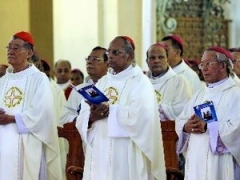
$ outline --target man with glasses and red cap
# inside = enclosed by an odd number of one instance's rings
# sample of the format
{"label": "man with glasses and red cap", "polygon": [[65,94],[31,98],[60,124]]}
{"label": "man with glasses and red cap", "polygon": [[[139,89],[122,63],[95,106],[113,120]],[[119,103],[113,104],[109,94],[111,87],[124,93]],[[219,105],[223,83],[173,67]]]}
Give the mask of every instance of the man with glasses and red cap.
{"label": "man with glasses and red cap", "polygon": [[54,104],[50,86],[48,78],[33,65],[28,63],[28,61],[33,54],[33,50],[34,42],[32,36],[27,32],[22,31],[14,34],[7,46],[7,55],[9,66],[6,72],[6,75],[0,79],[0,148],[0,179],[8,179],[14,180],[18,179],[45,180],[58,180],[62,179],[60,166],[59,149],[58,139],[56,125],[52,119],[55,118],[55,114],[53,110]]}
{"label": "man with glasses and red cap", "polygon": [[126,36],[118,36],[112,40],[107,51],[110,71],[97,82],[96,86],[108,97],[109,101],[101,104],[94,104],[82,101],[82,108],[77,119],[76,125],[80,133],[83,140],[87,145],[85,157],[84,174],[82,179],[89,179],[96,180],[98,179],[121,180],[125,179],[132,180],[140,179],[145,180],[161,179],[162,180],[166,179],[166,174],[163,150],[163,147],[158,110],[154,89],[148,78],[143,73],[142,69],[136,65],[134,58],[135,45],[132,39]]}
{"label": "man with glasses and red cap", "polygon": [[190,84],[192,88],[192,91],[195,92],[201,88],[203,87],[201,82],[198,76],[185,62],[182,58],[183,56],[183,47],[184,43],[182,39],[179,36],[175,35],[172,35],[162,38],[161,43],[165,45],[167,48],[168,53],[168,57],[169,65],[172,67],[173,71],[177,73],[177,74],[181,74],[186,77]]}
{"label": "man with glasses and red cap", "polygon": [[239,111],[240,107],[240,88],[230,76],[232,75],[232,65],[230,52],[220,47],[211,47],[206,50],[202,56],[199,68],[202,72],[204,79],[206,83],[206,87],[200,90],[193,95],[176,121],[176,131],[179,137],[178,148],[178,153],[182,152],[186,153],[185,178],[192,180],[203,180],[207,179],[212,180],[235,180],[240,179],[240,115]]}

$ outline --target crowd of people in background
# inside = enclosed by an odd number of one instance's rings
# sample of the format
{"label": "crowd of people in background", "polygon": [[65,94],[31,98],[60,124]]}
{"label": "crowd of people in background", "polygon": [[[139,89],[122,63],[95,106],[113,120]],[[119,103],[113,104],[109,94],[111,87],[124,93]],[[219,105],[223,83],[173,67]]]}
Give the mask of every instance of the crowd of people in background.
{"label": "crowd of people in background", "polygon": [[[87,76],[77,67],[73,68],[69,60],[62,59],[57,61],[52,68],[48,61],[41,58],[34,47],[35,43],[32,36],[27,32],[22,31],[14,34],[6,48],[8,65],[0,63],[0,179],[60,180],[65,178],[65,170],[67,151],[67,143],[57,137],[57,127],[70,122],[76,122],[76,126],[81,136],[85,158],[83,179],[122,180],[145,180],[166,179],[166,171],[160,121],[175,121],[178,138],[176,151],[179,155],[179,168],[188,180],[201,180],[205,179],[214,180],[240,180],[240,116],[238,112],[240,108],[240,48],[232,48],[228,50],[221,47],[209,47],[198,60],[184,59],[184,41],[177,35],[170,35],[162,38],[160,42],[152,44],[147,50],[145,59],[149,69],[145,72],[138,66],[135,57],[135,43],[129,36],[117,36],[110,42],[108,47],[97,46],[92,48],[85,60]],[[78,90],[89,85],[94,85],[107,96],[109,101],[97,104],[87,101],[79,94]],[[203,115],[207,110],[211,118],[206,121]]]}

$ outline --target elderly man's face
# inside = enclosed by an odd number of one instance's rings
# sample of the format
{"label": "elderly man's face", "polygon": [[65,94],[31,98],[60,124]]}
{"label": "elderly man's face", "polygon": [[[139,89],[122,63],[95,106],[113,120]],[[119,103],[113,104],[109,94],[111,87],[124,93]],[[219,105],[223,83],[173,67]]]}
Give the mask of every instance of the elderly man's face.
{"label": "elderly man's face", "polygon": [[205,81],[207,83],[214,83],[219,81],[222,80],[223,76],[223,72],[224,70],[226,74],[226,69],[224,69],[224,63],[217,62],[216,57],[216,52],[212,51],[205,51],[202,57],[201,61],[200,66],[202,66],[201,70]]}
{"label": "elderly man's face", "polygon": [[117,73],[118,73],[129,67],[129,66],[132,62],[132,59],[129,53],[128,55],[124,49],[124,41],[123,39],[118,37],[119,38],[115,38],[110,44],[108,50],[108,57],[109,67],[110,67]]}
{"label": "elderly man's face", "polygon": [[165,49],[160,46],[156,45],[155,45],[149,49],[148,52],[148,57],[147,62],[148,66],[151,71],[153,75],[153,76],[157,76],[166,71],[168,67],[167,54]]}
{"label": "elderly man's face", "polygon": [[234,66],[233,71],[235,72],[237,76],[240,76],[240,52],[232,52]]}
{"label": "elderly man's face", "polygon": [[14,69],[14,67],[20,67],[18,68],[24,67],[26,66],[28,58],[30,58],[32,54],[32,50],[27,49],[23,46],[25,42],[23,40],[19,39],[14,39],[10,41],[7,47],[7,55],[8,63],[12,65]]}
{"label": "elderly man's face", "polygon": [[100,50],[95,50],[91,51],[91,52],[87,58],[89,59],[87,60],[86,61],[86,66],[88,75],[90,76],[92,80],[96,81],[101,78],[101,77],[107,73],[108,65],[108,63],[104,61],[104,57],[105,50],[99,49]]}

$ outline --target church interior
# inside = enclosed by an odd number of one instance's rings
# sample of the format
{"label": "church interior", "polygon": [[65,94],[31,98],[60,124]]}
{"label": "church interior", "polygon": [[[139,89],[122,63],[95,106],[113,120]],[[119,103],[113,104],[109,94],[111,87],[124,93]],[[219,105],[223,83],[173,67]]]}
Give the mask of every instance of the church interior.
{"label": "church interior", "polygon": [[156,42],[164,36],[168,34],[177,34],[181,36],[185,43],[185,53],[184,58],[189,59],[199,59],[202,52],[203,48],[212,45],[220,45],[226,48],[238,47],[240,39],[237,35],[239,31],[240,25],[239,3],[235,0],[213,0],[209,1],[185,0],[135,0],[129,1],[125,0],[117,1],[119,0],[108,1],[104,0],[84,1],[72,0],[71,3],[63,0],[48,0],[36,1],[28,0],[12,2],[5,0],[0,1],[0,14],[4,19],[0,28],[0,32],[2,36],[0,44],[0,63],[7,63],[6,56],[6,46],[12,34],[19,31],[29,31],[33,36],[36,42],[35,49],[42,58],[45,59],[52,65],[59,59],[68,59],[74,68],[80,68],[86,75],[84,59],[91,49],[97,45],[107,47],[111,39],[118,35],[126,35],[130,37],[135,41],[136,47],[136,60],[141,67],[145,70],[148,68],[145,61],[146,57],[146,51],[151,44]]}
{"label": "church interior", "polygon": [[[74,68],[80,68],[86,75],[85,58],[92,48],[98,45],[106,48],[113,37],[120,35],[126,35],[132,38],[136,45],[136,62],[142,67],[143,71],[147,71],[146,58],[146,51],[150,45],[160,41],[164,36],[174,34],[179,35],[184,41],[184,53],[183,58],[190,61],[195,60],[199,62],[204,49],[213,46],[219,46],[227,49],[240,46],[240,36],[237,34],[240,30],[240,3],[236,0],[130,0],[101,0],[85,1],[73,0],[69,1],[63,0],[46,0],[36,1],[30,0],[16,1],[0,0],[0,16],[4,19],[0,28],[1,39],[0,44],[0,64],[7,64],[6,51],[5,47],[13,33],[19,31],[27,31],[31,33],[35,40],[36,45],[35,49],[42,58],[47,60],[51,68],[58,59],[68,59]],[[62,127],[58,127],[58,131],[59,137],[67,139],[69,143],[69,152],[67,158],[66,170],[67,180],[81,179],[83,169],[84,159],[80,136],[75,127],[75,123],[67,123]],[[175,132],[175,125],[174,121],[161,122],[164,146],[165,160],[168,173],[179,177],[179,179],[183,179],[183,175],[178,166],[178,158],[176,154],[176,146],[177,136]],[[71,165],[73,170],[67,170]]]}

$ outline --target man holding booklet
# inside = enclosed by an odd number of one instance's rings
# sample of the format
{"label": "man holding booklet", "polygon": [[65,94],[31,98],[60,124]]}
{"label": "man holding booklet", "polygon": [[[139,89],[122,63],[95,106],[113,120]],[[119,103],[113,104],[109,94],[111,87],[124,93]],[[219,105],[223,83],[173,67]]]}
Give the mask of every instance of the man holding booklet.
{"label": "man holding booklet", "polygon": [[154,89],[147,77],[143,73],[140,67],[135,64],[134,57],[135,46],[133,40],[126,36],[118,36],[111,42],[107,51],[108,57],[108,61],[110,69],[108,73],[97,82],[96,87],[107,96],[108,101],[98,104],[82,101],[82,105],[80,114],[77,118],[76,125],[81,135],[82,139],[87,145],[85,157],[85,162],[83,179],[100,180],[98,179],[109,180],[145,180],[166,179],[165,165],[163,151],[162,135],[160,129],[160,123],[157,104]]}
{"label": "man holding booklet", "polygon": [[207,85],[204,89],[197,91],[186,105],[183,111],[177,119],[176,122],[176,131],[179,137],[177,153],[186,153],[185,179],[194,180],[227,180],[235,180],[240,178],[240,137],[240,115],[239,111],[240,107],[240,89],[232,78],[232,70],[231,53],[220,47],[213,47],[206,50],[203,55],[199,67],[202,72]]}
{"label": "man holding booklet", "polygon": [[94,84],[103,76],[107,73],[108,65],[108,59],[106,53],[106,49],[102,47],[98,46],[91,50],[88,57],[86,57],[86,64],[87,72],[89,76],[89,80],[88,81],[72,88],[75,90],[71,91],[70,95],[66,104],[63,108],[63,111],[61,115],[60,121],[61,125],[69,122],[73,122],[79,114],[81,107],[81,100],[83,99],[82,95],[77,92],[80,89],[84,87],[89,85]]}

